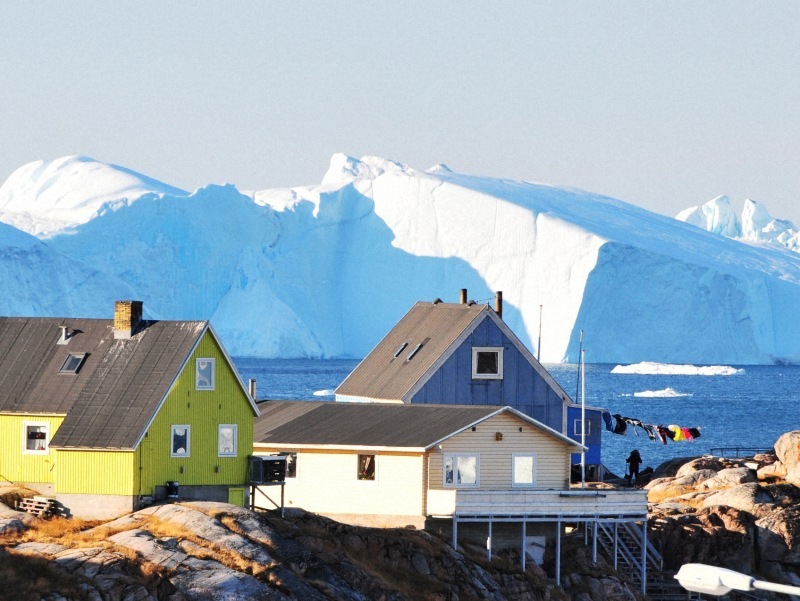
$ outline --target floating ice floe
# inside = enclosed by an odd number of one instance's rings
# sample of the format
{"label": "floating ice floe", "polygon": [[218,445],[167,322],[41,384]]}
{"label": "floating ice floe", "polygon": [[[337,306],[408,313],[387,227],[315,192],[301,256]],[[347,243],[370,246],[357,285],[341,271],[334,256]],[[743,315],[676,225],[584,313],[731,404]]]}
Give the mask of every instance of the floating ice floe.
{"label": "floating ice floe", "polygon": [[693,393],[682,393],[672,388],[668,387],[662,390],[647,390],[633,393],[633,397],[662,398],[670,398],[689,397],[693,396]]}
{"label": "floating ice floe", "polygon": [[663,375],[687,375],[720,376],[734,375],[746,373],[744,369],[736,368],[729,366],[700,366],[681,364],[666,364],[650,362],[640,362],[640,363],[628,365],[618,365],[611,370],[611,373],[618,374]]}

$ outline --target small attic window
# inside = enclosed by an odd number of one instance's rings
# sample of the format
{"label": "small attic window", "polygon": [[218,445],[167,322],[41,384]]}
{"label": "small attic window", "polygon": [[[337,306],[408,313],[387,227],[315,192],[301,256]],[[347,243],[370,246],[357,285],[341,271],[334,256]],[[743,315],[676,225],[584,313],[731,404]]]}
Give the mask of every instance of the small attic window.
{"label": "small attic window", "polygon": [[394,354],[394,358],[397,358],[408,345],[408,343],[404,341],[397,349]]}
{"label": "small attic window", "polygon": [[406,361],[410,361],[419,351],[423,346],[422,342],[414,348],[408,356],[406,360]]}
{"label": "small attic window", "polygon": [[77,374],[88,354],[86,353],[70,353],[60,368],[59,373]]}

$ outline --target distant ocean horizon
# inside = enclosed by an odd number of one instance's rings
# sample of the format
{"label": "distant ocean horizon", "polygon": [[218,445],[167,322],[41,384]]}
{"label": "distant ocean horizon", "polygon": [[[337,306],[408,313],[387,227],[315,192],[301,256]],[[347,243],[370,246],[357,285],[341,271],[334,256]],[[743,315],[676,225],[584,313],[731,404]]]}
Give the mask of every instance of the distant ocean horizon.
{"label": "distant ocean horizon", "polygon": [[[613,364],[586,364],[585,369],[584,404],[654,425],[677,425],[688,428],[699,428],[702,436],[692,441],[668,441],[666,445],[649,439],[642,429],[629,427],[624,436],[604,430],[602,436],[602,461],[609,469],[621,475],[625,469],[624,459],[636,447],[643,457],[643,467],[656,467],[668,459],[703,455],[723,449],[730,455],[734,448],[769,450],[782,433],[800,429],[800,408],[797,401],[800,388],[800,366],[694,366],[701,369],[682,369],[656,364],[630,366]],[[358,360],[279,359],[234,358],[234,362],[245,383],[251,378],[257,381],[257,398],[275,400],[334,400],[333,391],[358,364]],[[545,364],[548,370],[575,402],[580,402],[577,364]],[[663,373],[640,373],[643,371],[659,371]],[[615,373],[626,369],[634,373]]]}

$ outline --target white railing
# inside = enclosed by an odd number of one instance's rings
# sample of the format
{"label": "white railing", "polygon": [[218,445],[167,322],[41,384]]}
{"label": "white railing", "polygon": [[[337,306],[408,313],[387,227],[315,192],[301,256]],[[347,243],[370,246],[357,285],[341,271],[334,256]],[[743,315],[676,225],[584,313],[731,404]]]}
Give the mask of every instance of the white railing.
{"label": "white railing", "polygon": [[437,516],[468,515],[525,515],[531,517],[561,516],[565,518],[574,517],[618,517],[647,516],[647,492],[642,490],[579,489],[561,490],[471,490],[433,489],[428,491],[428,514]]}

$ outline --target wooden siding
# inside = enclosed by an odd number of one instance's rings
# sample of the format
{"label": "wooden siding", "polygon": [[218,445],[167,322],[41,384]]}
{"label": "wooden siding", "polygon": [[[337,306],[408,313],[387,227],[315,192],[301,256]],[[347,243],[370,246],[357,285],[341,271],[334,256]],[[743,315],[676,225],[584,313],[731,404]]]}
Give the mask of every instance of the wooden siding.
{"label": "wooden siding", "polygon": [[[478,454],[480,458],[479,469],[479,486],[461,488],[485,490],[503,490],[532,488],[537,489],[565,489],[569,487],[570,448],[563,442],[508,413],[504,413],[493,417],[477,425],[474,432],[470,429],[444,441],[441,451],[435,450],[430,452],[430,466],[428,476],[428,485],[430,489],[452,488],[443,486],[443,457],[448,453]],[[536,453],[536,485],[532,487],[512,487],[512,454]],[[498,432],[502,434],[502,441],[495,440]]]}
{"label": "wooden siding", "polygon": [[21,415],[0,414],[0,480],[16,482],[45,483],[53,483],[57,451],[51,448],[47,454],[33,454],[23,453],[23,422],[49,423],[51,439],[63,421],[65,416]]}
{"label": "wooden siding", "polygon": [[[247,462],[253,448],[253,410],[233,368],[228,364],[222,351],[211,334],[207,332],[191,356],[160,410],[137,448],[137,468],[141,465],[141,479],[138,494],[153,495],[155,486],[164,486],[167,481],[177,481],[181,485],[244,485],[247,481]],[[215,387],[213,391],[195,389],[195,362],[196,358],[215,358]],[[237,457],[218,457],[218,424],[237,424]],[[171,425],[190,425],[189,457],[170,457]]]}
{"label": "wooden siding", "polygon": [[59,449],[55,483],[55,489],[58,494],[125,495],[137,495],[139,471],[135,468],[136,460],[135,453],[131,451],[64,450]]}
{"label": "wooden siding", "polygon": [[[528,360],[505,334],[491,319],[484,319],[413,397],[409,402],[420,403],[509,405],[560,432],[565,433],[565,403],[536,371]],[[472,347],[503,347],[503,379],[472,379]]]}
{"label": "wooden siding", "polygon": [[[326,514],[423,515],[423,466],[424,456],[420,453],[376,453],[376,479],[372,481],[357,481],[357,451],[299,450],[297,454],[297,477],[287,479],[285,489],[285,507],[300,507],[308,511]],[[262,490],[276,501],[280,498],[280,488],[267,486]],[[257,454],[267,454],[278,451],[259,446]],[[269,503],[257,495],[256,503],[267,507]]]}

